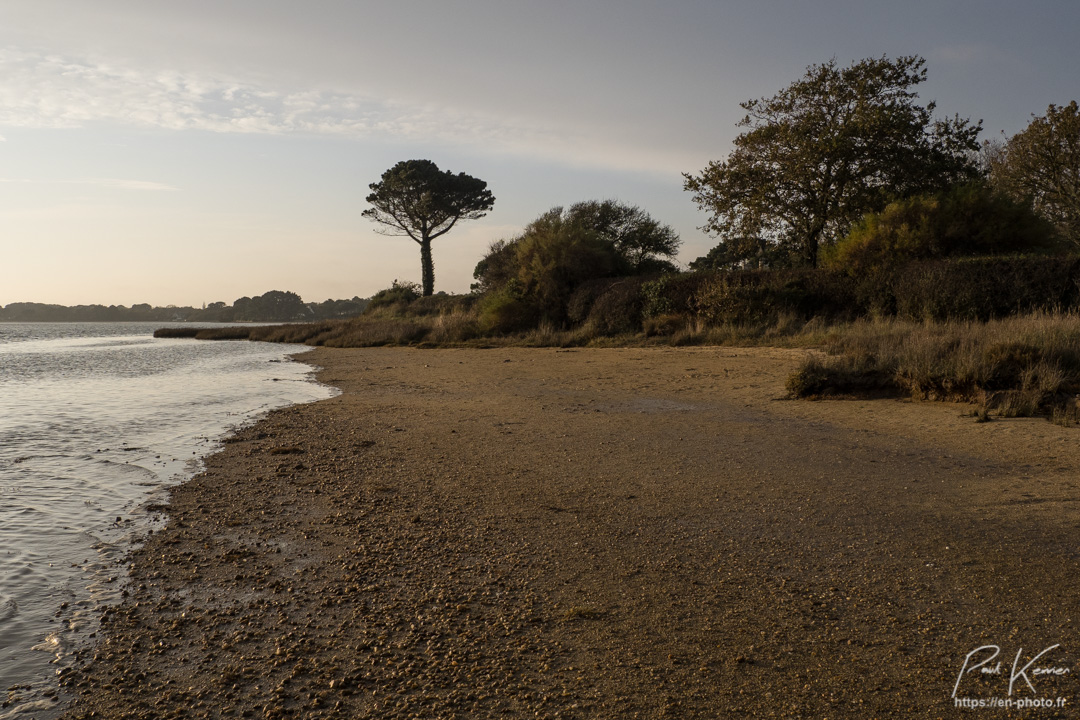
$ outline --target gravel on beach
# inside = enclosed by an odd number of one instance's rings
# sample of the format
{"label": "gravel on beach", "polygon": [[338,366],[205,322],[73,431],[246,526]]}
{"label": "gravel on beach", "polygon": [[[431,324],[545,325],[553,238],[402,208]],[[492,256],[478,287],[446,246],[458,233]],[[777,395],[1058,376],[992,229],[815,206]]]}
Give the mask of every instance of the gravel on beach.
{"label": "gravel on beach", "polygon": [[[1037,710],[1039,718],[1070,717],[1079,701],[1076,659],[1080,441],[1076,431],[1034,418],[975,423],[963,406],[898,400],[788,401],[782,385],[803,351],[729,348],[549,349],[380,349],[315,351],[302,359],[323,367],[318,377],[344,391],[336,398],[274,412],[231,438],[198,476],[172,490],[168,524],[133,552],[127,599],[105,615],[99,645],[61,680],[73,700],[65,718],[793,718],[968,717],[955,698],[1066,699],[1066,707]],[[970,652],[998,645],[1001,673],[960,673]],[[1024,662],[1058,642],[1034,667],[1070,669],[1010,680],[1018,651]],[[994,717],[1030,717],[1018,709],[993,709]]]}

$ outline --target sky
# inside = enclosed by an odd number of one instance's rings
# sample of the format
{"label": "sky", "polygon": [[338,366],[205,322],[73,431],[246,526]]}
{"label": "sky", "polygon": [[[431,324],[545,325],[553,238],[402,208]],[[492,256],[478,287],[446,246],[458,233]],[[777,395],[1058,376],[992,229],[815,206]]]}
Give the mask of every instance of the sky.
{"label": "sky", "polygon": [[461,224],[433,244],[436,290],[468,292],[474,267],[492,241],[510,238],[549,208],[608,197],[640,207],[681,234],[684,266],[717,242],[698,229],[707,219],[683,189],[683,173],[695,174],[730,152],[745,100],[774,95],[814,64],[916,54],[927,59],[928,80],[917,88],[922,102],[937,101],[939,114],[982,120],[986,138],[1020,131],[1049,105],[1080,99],[1080,4],[1074,0],[886,2],[835,0],[770,1],[504,0],[184,0],[5,0],[0,7],[0,303],[200,305],[278,290],[294,291],[308,301],[369,296],[396,280],[420,281],[419,247],[407,238],[382,236],[362,214],[369,185],[398,161],[423,158],[485,180],[497,200],[487,217]]}

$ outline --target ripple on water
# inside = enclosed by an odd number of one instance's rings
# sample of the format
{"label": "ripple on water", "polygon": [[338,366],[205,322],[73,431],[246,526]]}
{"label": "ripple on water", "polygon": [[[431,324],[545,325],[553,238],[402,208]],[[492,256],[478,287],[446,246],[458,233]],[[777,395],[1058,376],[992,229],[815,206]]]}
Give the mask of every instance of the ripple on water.
{"label": "ripple on water", "polygon": [[58,714],[56,676],[97,630],[102,607],[118,601],[125,580],[125,553],[153,523],[155,515],[139,510],[146,502],[161,500],[162,489],[200,470],[200,458],[214,450],[222,434],[273,408],[328,397],[332,391],[308,382],[272,382],[276,379],[304,380],[308,367],[289,362],[282,346],[253,343],[210,343],[180,340],[154,340],[148,336],[134,336],[130,326],[0,327],[0,485],[0,674],[5,686],[19,684],[18,697],[0,713],[0,720],[34,718],[48,720]]}

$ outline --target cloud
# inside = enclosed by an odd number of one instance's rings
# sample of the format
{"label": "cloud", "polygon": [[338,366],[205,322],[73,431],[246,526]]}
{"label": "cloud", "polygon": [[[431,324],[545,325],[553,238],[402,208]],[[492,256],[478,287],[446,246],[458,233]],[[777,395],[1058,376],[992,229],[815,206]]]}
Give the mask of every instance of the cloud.
{"label": "cloud", "polygon": [[305,133],[353,138],[471,146],[487,153],[510,153],[550,159],[567,164],[671,172],[685,166],[685,160],[635,147],[631,153],[609,137],[595,138],[572,127],[547,125],[532,119],[492,116],[434,104],[426,105],[324,89],[284,91],[221,75],[135,67],[114,61],[87,57],[80,58],[8,48],[0,50],[0,127],[75,128],[101,121],[172,130],[198,130],[222,133],[284,134]]}
{"label": "cloud", "polygon": [[283,92],[222,77],[174,71],[140,70],[101,60],[67,58],[56,55],[31,53],[8,48],[0,51],[0,125],[23,127],[72,128],[103,120],[168,129],[272,134],[299,132],[369,137],[381,135],[412,139],[456,140],[463,141],[535,134],[538,130],[525,127],[510,128],[490,118],[483,118],[439,107],[423,107],[351,94],[321,90]]}
{"label": "cloud", "polygon": [[134,180],[103,178],[95,178],[64,180],[47,180],[24,178],[0,178],[0,183],[37,184],[56,184],[91,185],[123,190],[140,191],[178,191],[179,188],[159,182]]}

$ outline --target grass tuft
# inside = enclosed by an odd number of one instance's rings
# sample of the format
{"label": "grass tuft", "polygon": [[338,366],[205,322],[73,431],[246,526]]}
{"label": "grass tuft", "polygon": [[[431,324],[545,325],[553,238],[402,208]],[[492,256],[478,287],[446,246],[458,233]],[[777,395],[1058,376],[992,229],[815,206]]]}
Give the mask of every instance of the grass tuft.
{"label": "grass tuft", "polygon": [[992,411],[1003,417],[1024,417],[1042,414],[1061,418],[1062,423],[1075,414],[1075,397],[1080,390],[1080,315],[1036,313],[986,322],[958,322],[922,323],[894,320],[862,321],[831,331],[825,345],[828,358],[810,356],[788,380],[788,392],[797,397],[818,397],[831,394],[865,394],[890,390],[921,399],[955,400],[979,403],[985,417]]}

